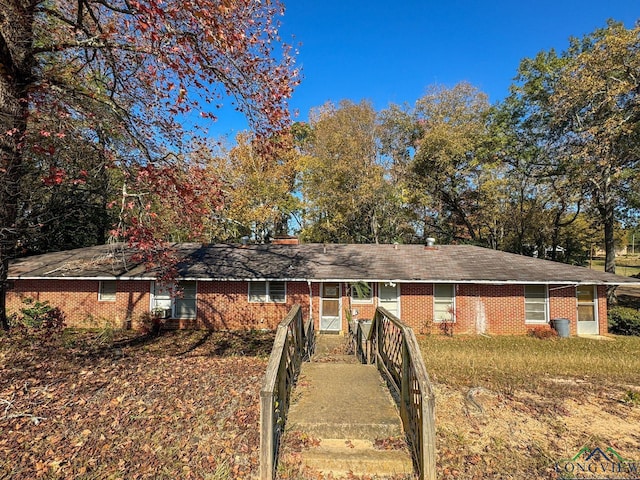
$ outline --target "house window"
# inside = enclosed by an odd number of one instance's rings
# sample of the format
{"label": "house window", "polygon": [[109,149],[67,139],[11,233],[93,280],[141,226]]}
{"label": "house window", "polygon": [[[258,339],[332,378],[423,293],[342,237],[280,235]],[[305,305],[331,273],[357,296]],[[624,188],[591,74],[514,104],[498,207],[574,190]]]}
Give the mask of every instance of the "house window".
{"label": "house window", "polygon": [[99,284],[98,301],[113,302],[116,300],[116,280],[107,280],[105,281],[100,281]]}
{"label": "house window", "polygon": [[434,322],[446,322],[455,321],[454,308],[455,310],[455,284],[434,284]]}
{"label": "house window", "polygon": [[158,282],[152,282],[152,294],[151,311],[156,314],[160,315],[163,317],[168,317],[172,316],[172,297],[171,293],[172,287],[168,285]]}
{"label": "house window", "polygon": [[351,299],[353,303],[373,303],[373,285],[369,282],[359,282],[351,284],[350,288],[351,294]]}
{"label": "house window", "polygon": [[548,322],[547,293],[547,289],[546,285],[525,285],[525,323],[533,323],[542,324]]}
{"label": "house window", "polygon": [[286,289],[284,281],[266,281],[264,282],[249,282],[249,302],[254,302],[265,303],[269,302],[280,303],[284,303],[286,299]]}
{"label": "house window", "polygon": [[153,282],[152,287],[153,295],[152,299],[151,310],[156,313],[167,312],[166,315],[172,318],[187,319],[192,319],[196,318],[197,281],[184,281],[178,282],[176,286],[166,285],[159,282]]}
{"label": "house window", "polygon": [[182,319],[192,319],[196,318],[196,305],[197,283],[194,281],[184,281],[182,282],[178,282],[178,293],[174,301],[174,317]]}

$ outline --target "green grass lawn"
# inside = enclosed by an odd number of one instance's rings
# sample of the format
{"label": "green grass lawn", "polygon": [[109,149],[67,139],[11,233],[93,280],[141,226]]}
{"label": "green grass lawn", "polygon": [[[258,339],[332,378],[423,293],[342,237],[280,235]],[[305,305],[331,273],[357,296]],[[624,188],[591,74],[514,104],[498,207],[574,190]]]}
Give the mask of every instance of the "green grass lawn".
{"label": "green grass lawn", "polygon": [[[640,255],[627,255],[616,258],[616,274],[626,276],[631,276],[640,274]],[[591,268],[597,270],[604,271],[604,259],[593,259],[591,262]]]}
{"label": "green grass lawn", "polygon": [[[558,339],[506,336],[493,337],[471,336],[429,336],[418,338],[426,366],[436,393],[436,440],[438,479],[577,478],[558,467],[564,459],[571,459],[583,448],[610,448],[639,463],[640,439],[637,435],[637,426],[640,422],[640,337],[608,337],[602,340],[580,338]],[[629,474],[621,474],[618,478],[638,478]]]}
{"label": "green grass lawn", "polygon": [[571,377],[589,381],[595,384],[628,383],[640,384],[640,337],[615,337],[610,341],[579,338],[543,340],[522,336],[498,336],[494,337],[472,336],[445,337],[433,335],[421,338],[421,345],[427,370],[434,381],[456,387],[472,386],[480,384],[497,391],[510,391],[516,388],[531,390],[548,387],[546,380],[550,377]]}

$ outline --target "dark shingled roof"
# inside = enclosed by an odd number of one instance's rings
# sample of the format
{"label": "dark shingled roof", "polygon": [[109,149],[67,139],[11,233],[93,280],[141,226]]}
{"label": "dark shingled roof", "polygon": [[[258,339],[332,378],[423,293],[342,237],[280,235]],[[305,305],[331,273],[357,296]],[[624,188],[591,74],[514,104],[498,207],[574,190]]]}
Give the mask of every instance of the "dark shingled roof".
{"label": "dark shingled roof", "polygon": [[[266,245],[205,245],[184,243],[175,245],[181,261],[178,266],[179,277],[189,279],[214,280],[318,280],[423,282],[480,283],[503,283],[600,284],[614,285],[625,284],[640,284],[640,280],[564,264],[469,245],[442,245],[434,247],[415,245],[338,244]],[[9,275],[10,279],[29,278],[154,278],[154,271],[146,271],[142,265],[131,262],[131,252],[120,246],[98,246],[23,258],[12,262]]]}

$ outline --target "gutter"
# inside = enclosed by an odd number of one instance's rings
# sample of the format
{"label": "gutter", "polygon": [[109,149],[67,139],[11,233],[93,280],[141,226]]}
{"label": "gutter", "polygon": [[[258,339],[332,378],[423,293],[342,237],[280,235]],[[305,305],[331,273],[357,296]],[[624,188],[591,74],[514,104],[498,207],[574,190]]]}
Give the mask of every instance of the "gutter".
{"label": "gutter", "polygon": [[[202,282],[225,281],[240,281],[244,282],[257,281],[276,281],[316,283],[325,282],[369,282],[373,283],[388,282],[410,284],[452,284],[511,285],[562,285],[566,287],[581,285],[592,285],[615,286],[621,285],[634,286],[640,286],[640,281],[618,282],[605,282],[594,280],[548,280],[544,281],[538,280],[533,281],[523,280],[497,280],[467,279],[463,280],[457,279],[410,279],[406,280],[390,279],[328,278],[282,278],[267,277],[255,278],[223,278],[201,277],[177,277],[178,281],[198,281]],[[8,276],[7,280],[68,280],[91,281],[117,280],[130,281],[156,281],[158,277],[122,276],[97,276],[91,277],[73,276],[63,277],[53,276],[49,277],[37,276]]]}

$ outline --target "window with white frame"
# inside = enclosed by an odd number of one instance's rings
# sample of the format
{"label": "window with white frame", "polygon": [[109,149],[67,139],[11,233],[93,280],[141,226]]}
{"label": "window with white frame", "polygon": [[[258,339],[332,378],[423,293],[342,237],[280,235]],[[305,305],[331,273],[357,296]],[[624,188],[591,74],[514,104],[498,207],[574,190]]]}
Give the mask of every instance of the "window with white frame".
{"label": "window with white frame", "polygon": [[197,285],[196,281],[182,281],[178,283],[176,298],[174,300],[174,317],[181,319],[192,319],[196,318],[196,307]]}
{"label": "window with white frame", "polygon": [[196,318],[197,310],[197,281],[179,281],[176,286],[168,285],[158,282],[152,282],[152,293],[153,291],[151,310],[156,313],[162,314],[172,318],[183,319],[192,319]]}
{"label": "window with white frame", "polygon": [[106,302],[112,302],[116,301],[116,280],[104,280],[99,282],[98,300]]}
{"label": "window with white frame", "polygon": [[249,302],[264,303],[272,302],[273,303],[284,303],[286,300],[286,286],[284,281],[253,281],[249,283],[248,295],[249,297]]}
{"label": "window with white frame", "polygon": [[525,323],[543,324],[548,322],[548,300],[547,285],[525,285],[524,293],[525,299]]}
{"label": "window with white frame", "polygon": [[357,282],[350,285],[351,297],[352,303],[373,303],[373,285],[369,282]]}
{"label": "window with white frame", "polygon": [[448,322],[455,321],[455,284],[434,284],[434,322]]}

